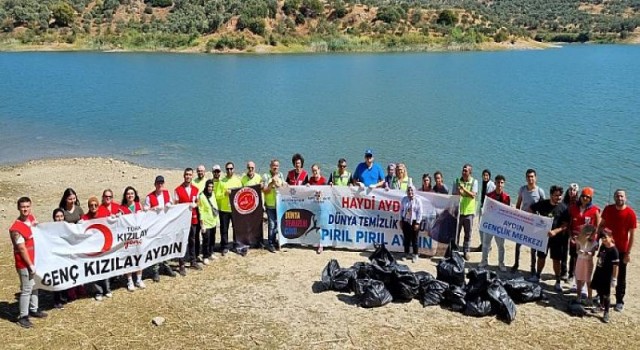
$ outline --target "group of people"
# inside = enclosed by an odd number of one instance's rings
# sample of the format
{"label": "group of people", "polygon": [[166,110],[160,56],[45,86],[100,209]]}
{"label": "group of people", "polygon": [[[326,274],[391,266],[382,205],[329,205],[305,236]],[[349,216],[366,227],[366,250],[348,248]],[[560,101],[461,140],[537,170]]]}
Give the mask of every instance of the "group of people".
{"label": "group of people", "polygon": [[[219,164],[212,167],[213,178],[207,179],[205,165],[199,165],[196,169],[186,168],[183,173],[183,182],[172,191],[166,189],[164,176],[156,176],[153,190],[142,199],[135,188],[127,185],[118,204],[114,199],[114,191],[105,188],[100,201],[95,195],[87,199],[87,213],[82,208],[76,192],[70,188],[65,190],[58,206],[53,212],[53,220],[76,224],[90,219],[130,214],[147,210],[158,210],[174,204],[189,203],[192,213],[186,253],[178,262],[178,274],[186,276],[186,264],[199,271],[216,258],[215,251],[224,256],[235,248],[235,236],[229,242],[229,229],[232,224],[230,196],[233,189],[245,186],[261,185],[268,222],[266,249],[274,254],[278,248],[278,219],[276,211],[277,189],[282,186],[352,186],[403,190],[407,193],[400,203],[401,227],[404,237],[404,253],[415,262],[418,258],[418,237],[422,215],[421,203],[415,196],[416,191],[450,194],[442,173],[437,171],[431,176],[424,173],[419,189],[414,184],[404,163],[388,164],[386,171],[374,161],[373,150],[366,149],[363,162],[358,164],[353,173],[349,172],[344,157],[338,160],[336,169],[325,179],[318,164],[311,165],[311,175],[304,168],[304,157],[296,152],[291,159],[293,168],[284,175],[280,170],[280,162],[276,159],[270,160],[269,171],[260,176],[253,161],[249,161],[242,176],[236,175],[234,162],[227,162],[223,170]],[[607,206],[602,212],[592,203],[594,191],[587,186],[580,191],[577,184],[571,184],[563,197],[563,188],[555,185],[550,188],[550,198],[546,200],[545,193],[537,184],[535,170],[529,168],[526,172],[526,183],[518,192],[516,208],[553,218],[553,227],[549,234],[549,250],[556,279],[555,290],[562,291],[561,280],[577,279],[575,289],[580,296],[584,284],[589,290],[585,298],[591,298],[591,287],[597,290],[608,322],[610,286],[616,286],[616,310],[623,310],[626,283],[626,267],[629,262],[637,220],[635,213],[627,204],[624,190],[616,190],[614,197],[615,204]],[[465,163],[460,176],[453,182],[451,194],[460,196],[458,231],[452,245],[458,245],[460,232],[464,231],[462,254],[466,260],[470,252],[482,252],[480,267],[487,267],[493,235],[479,233],[481,245],[473,250],[470,246],[473,221],[486,197],[511,206],[511,199],[504,189],[506,178],[499,174],[492,180],[490,170],[483,170],[481,183],[474,178],[472,165]],[[18,324],[26,328],[32,327],[29,317],[46,317],[46,313],[39,310],[37,290],[34,281],[34,248],[31,228],[38,223],[31,212],[31,199],[22,196],[17,203],[19,216],[9,230],[13,244],[15,261],[21,284]],[[539,282],[548,252],[531,250],[531,281]],[[54,294],[54,306],[61,309],[68,300],[86,293],[84,286]],[[128,291],[146,288],[141,271],[125,275]],[[93,285],[95,300],[112,297],[109,280],[102,280]],[[176,273],[166,262],[151,267],[153,282],[160,282],[160,272],[176,277]],[[504,239],[495,237],[498,248],[499,270],[506,271],[504,259]],[[518,272],[521,248],[518,244],[512,271]],[[220,246],[216,250],[216,230],[220,226]],[[593,257],[598,257],[595,275]],[[322,252],[321,243],[317,251]]]}

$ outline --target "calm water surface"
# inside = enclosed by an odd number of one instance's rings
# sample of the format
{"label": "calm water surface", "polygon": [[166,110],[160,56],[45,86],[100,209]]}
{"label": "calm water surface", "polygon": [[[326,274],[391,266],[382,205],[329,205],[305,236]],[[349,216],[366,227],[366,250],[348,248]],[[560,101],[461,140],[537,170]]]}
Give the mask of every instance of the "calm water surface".
{"label": "calm water surface", "polygon": [[546,189],[555,182],[566,187],[571,181],[596,188],[596,201],[602,205],[611,198],[610,188],[626,187],[631,204],[640,208],[640,88],[640,46],[597,46],[583,45],[542,51],[455,53],[307,55],[284,55],[278,56],[123,53],[0,53],[0,163],[13,163],[35,158],[92,155],[121,158],[152,166],[183,168],[203,163],[208,166],[230,160],[238,164],[253,159],[264,172],[271,158],[280,158],[287,169],[293,152],[304,154],[307,168],[316,161],[322,165],[326,175],[340,157],[346,157],[352,170],[368,147],[374,148],[378,162],[404,161],[417,184],[423,172],[442,170],[449,185],[466,162],[472,163],[477,177],[484,168],[507,176],[507,189],[513,196],[524,181],[524,171],[531,166],[538,170],[539,183]]}

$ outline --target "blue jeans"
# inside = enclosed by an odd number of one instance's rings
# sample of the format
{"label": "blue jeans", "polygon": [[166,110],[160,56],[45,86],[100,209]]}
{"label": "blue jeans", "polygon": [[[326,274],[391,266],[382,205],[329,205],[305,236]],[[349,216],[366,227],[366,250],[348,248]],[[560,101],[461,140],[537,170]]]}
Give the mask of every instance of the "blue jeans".
{"label": "blue jeans", "polygon": [[277,226],[277,213],[275,208],[266,208],[267,215],[268,219],[268,244],[272,246],[276,245],[278,229]]}

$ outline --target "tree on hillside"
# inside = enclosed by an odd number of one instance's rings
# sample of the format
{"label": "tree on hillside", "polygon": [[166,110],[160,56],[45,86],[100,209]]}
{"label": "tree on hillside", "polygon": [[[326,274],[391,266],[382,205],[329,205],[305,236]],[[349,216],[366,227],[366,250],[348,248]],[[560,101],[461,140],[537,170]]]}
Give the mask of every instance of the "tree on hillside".
{"label": "tree on hillside", "polygon": [[62,27],[66,27],[73,23],[75,12],[72,6],[68,3],[64,1],[61,1],[51,6],[52,15],[55,21],[54,25]]}
{"label": "tree on hillside", "polygon": [[449,9],[448,9],[441,11],[438,17],[437,22],[437,23],[442,25],[449,26],[457,24],[458,20],[458,18],[457,14],[453,11]]}

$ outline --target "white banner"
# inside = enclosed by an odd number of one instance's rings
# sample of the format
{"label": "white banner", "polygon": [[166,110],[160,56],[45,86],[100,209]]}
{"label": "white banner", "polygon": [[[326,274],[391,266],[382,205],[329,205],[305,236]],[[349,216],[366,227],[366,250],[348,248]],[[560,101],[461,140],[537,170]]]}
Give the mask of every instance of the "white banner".
{"label": "white banner", "polygon": [[[356,187],[322,186],[313,187],[299,186],[279,188],[277,208],[281,244],[292,243],[296,244],[329,246],[361,250],[373,249],[374,244],[385,244],[390,251],[403,251],[403,236],[400,224],[400,203],[406,192],[400,190],[368,189],[360,189]],[[449,242],[455,237],[456,219],[459,202],[459,197],[432,193],[416,192],[416,196],[421,200],[423,207],[423,215],[418,243],[420,253],[431,256],[444,255]]]}
{"label": "white banner", "polygon": [[540,251],[546,251],[548,242],[548,232],[552,229],[553,219],[513,208],[485,196],[482,216],[479,228],[481,232],[510,240]]}
{"label": "white banner", "polygon": [[114,219],[106,218],[95,219],[78,224],[71,224],[63,222],[42,223],[33,228],[35,251],[36,281],[39,288],[52,291],[68,289],[72,287],[136,271],[169,259],[184,257],[186,250],[191,218],[191,210],[188,204],[180,204],[159,211],[151,210],[134,214],[122,215]]}

